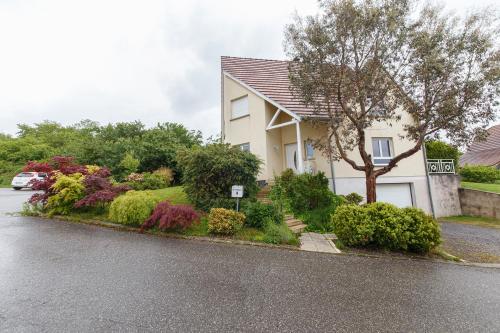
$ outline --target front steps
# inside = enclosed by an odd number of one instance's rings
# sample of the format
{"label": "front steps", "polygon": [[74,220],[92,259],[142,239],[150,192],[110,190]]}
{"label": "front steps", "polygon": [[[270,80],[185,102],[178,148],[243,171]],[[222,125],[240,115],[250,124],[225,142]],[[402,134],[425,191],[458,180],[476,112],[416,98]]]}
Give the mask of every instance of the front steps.
{"label": "front steps", "polygon": [[[285,215],[284,220],[290,230],[294,233],[301,233],[306,227],[306,226],[301,220],[297,219],[292,215]],[[270,187],[271,186],[267,185],[261,189],[257,195],[257,200],[262,203],[267,204],[272,204],[271,200],[268,196],[270,191]]]}

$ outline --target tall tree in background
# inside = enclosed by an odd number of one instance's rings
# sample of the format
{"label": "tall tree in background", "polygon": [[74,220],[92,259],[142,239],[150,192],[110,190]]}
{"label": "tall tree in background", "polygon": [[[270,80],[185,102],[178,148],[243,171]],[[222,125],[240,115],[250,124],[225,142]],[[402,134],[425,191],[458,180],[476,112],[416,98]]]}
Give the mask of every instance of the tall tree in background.
{"label": "tall tree in background", "polygon": [[[320,123],[328,127],[328,136],[315,144],[337,160],[342,159],[355,169],[364,172],[366,179],[367,202],[376,202],[376,178],[391,171],[400,161],[420,151],[425,138],[443,133],[456,145],[468,144],[475,136],[484,135],[484,129],[494,117],[498,106],[500,54],[495,36],[495,19],[484,12],[461,18],[445,13],[438,7],[407,0],[322,0],[320,15],[298,18],[286,28],[285,49],[291,60],[290,75],[293,93],[324,119]],[[411,148],[394,156],[386,166],[376,167],[366,145],[366,130],[377,122],[388,123],[404,122],[404,129],[400,136],[413,142]],[[351,153],[357,148],[362,162],[358,164]]]}

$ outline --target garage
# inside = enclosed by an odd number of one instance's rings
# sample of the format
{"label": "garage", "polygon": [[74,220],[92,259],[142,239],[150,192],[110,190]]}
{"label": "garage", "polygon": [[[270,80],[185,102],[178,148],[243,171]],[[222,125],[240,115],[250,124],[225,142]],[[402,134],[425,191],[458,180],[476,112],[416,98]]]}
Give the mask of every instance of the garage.
{"label": "garage", "polygon": [[377,201],[382,202],[386,202],[391,203],[399,207],[412,207],[413,205],[411,186],[409,183],[400,183],[396,184],[376,184],[377,196]]}

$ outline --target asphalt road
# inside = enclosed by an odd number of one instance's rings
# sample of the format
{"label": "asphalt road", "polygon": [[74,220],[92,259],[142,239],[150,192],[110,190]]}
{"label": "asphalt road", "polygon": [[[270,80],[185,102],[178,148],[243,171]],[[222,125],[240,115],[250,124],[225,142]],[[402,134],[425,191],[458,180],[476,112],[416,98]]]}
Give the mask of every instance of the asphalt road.
{"label": "asphalt road", "polygon": [[469,261],[476,262],[487,262],[500,263],[500,229],[456,223],[445,222],[440,224],[442,231],[442,237],[444,241],[443,247],[449,252]]}
{"label": "asphalt road", "polygon": [[[91,226],[22,217],[0,216],[0,331],[12,332],[27,331],[163,331],[196,332],[249,331],[316,332],[348,331],[411,332],[500,332],[500,270],[427,261],[335,255],[172,239],[122,232]],[[23,195],[0,189],[0,211],[5,212],[20,205]]]}

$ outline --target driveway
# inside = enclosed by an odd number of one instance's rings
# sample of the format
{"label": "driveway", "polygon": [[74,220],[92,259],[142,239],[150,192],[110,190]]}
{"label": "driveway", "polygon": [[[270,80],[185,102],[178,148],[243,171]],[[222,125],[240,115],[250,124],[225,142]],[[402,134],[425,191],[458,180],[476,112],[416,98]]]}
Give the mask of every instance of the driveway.
{"label": "driveway", "polygon": [[473,262],[500,263],[500,229],[487,227],[470,225],[448,222],[441,223],[443,243],[442,247],[448,252],[461,258]]}
{"label": "driveway", "polygon": [[[379,331],[462,332],[467,331],[496,332],[500,331],[500,270],[426,261],[337,255],[172,239],[111,230],[94,226],[23,217],[0,216],[0,331],[104,331],[180,331],[226,332],[243,331],[251,332],[276,331],[286,332]],[[1,190],[0,207],[12,207],[18,199]]]}

